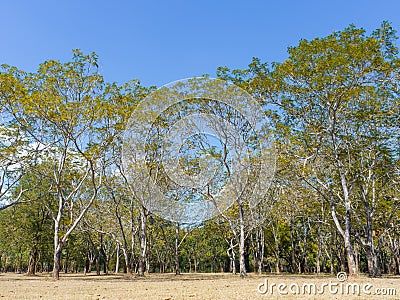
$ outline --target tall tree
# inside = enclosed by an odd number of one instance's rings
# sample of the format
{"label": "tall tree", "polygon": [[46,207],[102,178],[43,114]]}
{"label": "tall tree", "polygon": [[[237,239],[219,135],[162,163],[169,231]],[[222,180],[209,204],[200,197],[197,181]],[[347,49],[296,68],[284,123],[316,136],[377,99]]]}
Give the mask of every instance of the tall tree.
{"label": "tall tree", "polygon": [[[51,187],[57,198],[58,206],[54,214],[54,278],[59,279],[61,254],[65,243],[97,196],[101,180],[100,172],[102,160],[103,149],[106,142],[102,137],[101,130],[102,125],[99,118],[102,113],[102,104],[103,80],[97,71],[97,54],[84,55],[80,50],[75,50],[71,62],[62,63],[57,61],[48,61],[40,65],[38,72],[26,75],[25,82],[29,91],[29,96],[21,99],[24,115],[20,118],[24,121],[33,118],[35,122],[29,132],[32,136],[45,150],[52,165],[47,176],[51,178]],[[67,213],[68,222],[61,223]]]}

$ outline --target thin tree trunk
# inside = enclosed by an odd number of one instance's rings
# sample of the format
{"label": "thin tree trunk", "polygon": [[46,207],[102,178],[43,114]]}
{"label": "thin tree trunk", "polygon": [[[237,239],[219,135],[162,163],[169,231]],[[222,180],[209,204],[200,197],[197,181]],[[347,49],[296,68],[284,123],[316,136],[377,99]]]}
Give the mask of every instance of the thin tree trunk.
{"label": "thin tree trunk", "polygon": [[320,274],[321,270],[321,264],[322,248],[322,237],[320,232],[318,229],[318,247],[317,260],[316,273],[319,274]]}
{"label": "thin tree trunk", "polygon": [[175,274],[178,275],[180,274],[179,257],[179,223],[176,223],[175,226]]}
{"label": "thin tree trunk", "polygon": [[60,267],[61,257],[63,246],[63,244],[61,240],[60,242],[59,235],[59,228],[61,220],[63,209],[63,200],[61,196],[59,196],[59,204],[57,216],[54,221],[54,243],[53,264],[53,275],[54,279],[59,280]]}
{"label": "thin tree trunk", "polygon": [[196,255],[194,258],[194,272],[197,273],[198,261]]}
{"label": "thin tree trunk", "polygon": [[192,262],[191,257],[189,252],[188,258],[189,268],[189,273],[192,273]]}
{"label": "thin tree trunk", "polygon": [[125,268],[127,273],[130,274],[132,273],[132,271],[129,258],[128,252],[126,248],[124,247],[122,247],[122,251],[124,256],[125,264]]}
{"label": "thin tree trunk", "polygon": [[147,216],[146,211],[144,207],[142,207],[140,211],[141,222],[140,241],[141,248],[139,258],[138,275],[140,276],[144,276],[145,266],[144,267],[146,257],[147,243],[146,229],[147,223]]}
{"label": "thin tree trunk", "polygon": [[354,257],[354,253],[351,240],[351,203],[347,181],[343,165],[337,153],[336,144],[336,137],[334,136],[335,152],[335,156],[338,166],[343,194],[343,196],[345,203],[345,224],[344,233],[342,230],[342,235],[344,239],[344,243],[346,251],[348,267],[348,271],[350,276],[357,275],[358,271],[357,271]]}
{"label": "thin tree trunk", "polygon": [[101,255],[99,250],[98,253],[98,254],[96,258],[96,275],[99,276],[100,274],[100,263]]}
{"label": "thin tree trunk", "polygon": [[254,244],[254,239],[252,234],[252,247],[254,250],[254,272],[260,274],[262,273],[262,268],[264,253],[264,233],[262,228],[258,228],[254,234],[255,238],[255,242]]}
{"label": "thin tree trunk", "polygon": [[121,244],[117,243],[116,250],[116,258],[115,273],[117,274],[119,273],[119,269],[120,253],[120,245]]}
{"label": "thin tree trunk", "polygon": [[291,221],[290,226],[290,231],[291,249],[291,272],[294,273],[296,272],[296,261],[295,246],[294,235],[292,223]]}
{"label": "thin tree trunk", "polygon": [[241,277],[245,277],[247,275],[246,271],[245,260],[245,240],[244,221],[244,211],[243,202],[239,204],[240,224],[240,238],[239,242],[240,264],[240,275]]}
{"label": "thin tree trunk", "polygon": [[[366,215],[366,240],[363,245],[366,251],[367,257],[368,272],[370,277],[377,277],[381,275],[381,271],[378,262],[378,258],[379,254],[374,245],[373,232],[373,212],[371,211],[371,207],[369,201],[368,203],[367,194],[362,186],[360,184],[360,188],[365,211]],[[375,202],[375,195],[374,180],[372,180],[372,202]]]}
{"label": "thin tree trunk", "polygon": [[263,268],[264,255],[265,247],[264,245],[265,241],[265,237],[263,228],[260,228],[260,235],[261,233],[260,240],[260,252],[258,268],[258,274],[262,274]]}

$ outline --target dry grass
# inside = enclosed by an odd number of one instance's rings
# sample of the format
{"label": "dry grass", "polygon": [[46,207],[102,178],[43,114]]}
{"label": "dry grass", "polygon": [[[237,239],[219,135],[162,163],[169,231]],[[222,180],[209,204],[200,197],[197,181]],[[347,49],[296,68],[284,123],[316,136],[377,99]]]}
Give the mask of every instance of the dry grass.
{"label": "dry grass", "polygon": [[310,296],[298,295],[278,295],[275,287],[273,296],[269,293],[262,295],[257,291],[258,285],[267,279],[269,285],[283,283],[288,285],[295,283],[300,286],[304,283],[314,283],[318,287],[325,282],[339,282],[332,276],[312,276],[278,275],[259,276],[250,274],[247,278],[242,279],[238,276],[227,274],[185,274],[178,276],[171,274],[151,274],[144,277],[117,275],[100,276],[76,274],[62,274],[60,281],[54,281],[49,274],[30,277],[11,273],[0,275],[0,298],[5,299],[147,299],[255,299],[396,299],[400,299],[400,277],[393,277],[374,279],[361,276],[346,282],[369,283],[374,287],[369,291],[375,291],[375,288],[396,288],[397,296],[382,296],[361,294],[361,296],[333,295],[326,291],[322,296],[314,295]]}

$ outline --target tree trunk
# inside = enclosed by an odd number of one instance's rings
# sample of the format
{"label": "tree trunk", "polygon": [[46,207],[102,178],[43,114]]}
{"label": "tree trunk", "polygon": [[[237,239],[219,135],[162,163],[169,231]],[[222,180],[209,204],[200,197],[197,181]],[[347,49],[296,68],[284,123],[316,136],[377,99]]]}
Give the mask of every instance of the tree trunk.
{"label": "tree trunk", "polygon": [[275,256],[275,270],[276,274],[279,274],[280,272],[280,266],[279,268],[280,262],[280,254],[279,241],[277,237],[275,239],[275,252],[274,250]]}
{"label": "tree trunk", "polygon": [[260,228],[261,239],[260,240],[260,252],[258,268],[258,274],[262,274],[263,268],[264,255],[265,247],[264,245],[265,241],[265,237],[263,228]]}
{"label": "tree trunk", "polygon": [[59,280],[60,266],[62,251],[62,245],[60,242],[55,248],[54,255],[54,259],[53,274],[53,278],[57,280]]}
{"label": "tree trunk", "polygon": [[236,254],[233,248],[232,251],[231,266],[232,274],[236,274],[237,273],[236,264]]}
{"label": "tree trunk", "polygon": [[[121,246],[118,242],[118,249],[122,248],[122,250],[124,257],[125,262],[124,269],[124,273],[132,273],[129,257],[128,252],[128,244],[126,238],[126,237],[119,210],[119,208],[118,203],[115,207],[115,212],[118,222],[120,230],[123,239],[123,243]],[[133,221],[132,219],[132,223],[133,225]],[[133,239],[133,234],[132,237]]]}
{"label": "tree trunk", "polygon": [[355,263],[354,253],[351,240],[350,225],[350,202],[346,203],[345,205],[346,209],[345,226],[344,241],[347,258],[348,267],[349,275],[351,276],[353,275],[357,275],[356,262]]}
{"label": "tree trunk", "polygon": [[116,261],[115,270],[115,274],[118,274],[119,272],[119,267],[120,251],[120,247],[119,243],[117,243],[116,250]]}
{"label": "tree trunk", "polygon": [[240,275],[241,277],[245,277],[247,275],[246,271],[245,258],[245,240],[244,221],[244,211],[243,202],[239,204],[240,224],[240,234],[239,245],[240,261],[239,259],[240,267]]}
{"label": "tree trunk", "polygon": [[89,258],[88,263],[87,273],[91,273],[92,269],[92,265],[94,261],[92,260],[94,259],[90,259]]}
{"label": "tree trunk", "polygon": [[[356,262],[355,263],[354,253],[351,241],[350,230],[351,232],[350,219],[350,201],[346,200],[345,205],[345,211],[346,209],[345,218],[345,229],[343,230],[336,215],[335,205],[331,202],[331,214],[333,218],[335,224],[344,241],[344,248],[346,253],[348,269],[349,275],[352,276],[357,275]],[[349,194],[345,193],[345,199],[347,199]],[[342,263],[343,265],[343,258]]]}
{"label": "tree trunk", "polygon": [[140,276],[144,276],[145,267],[145,263],[147,246],[146,228],[147,224],[147,216],[146,211],[144,207],[142,207],[140,211],[141,223],[140,240],[140,244],[141,248],[139,257],[138,274]]}
{"label": "tree trunk", "polygon": [[189,269],[189,273],[192,273],[192,263],[190,253],[189,253],[188,257]]}
{"label": "tree trunk", "polygon": [[[96,267],[96,275],[100,276],[101,270],[101,266],[103,247],[103,235],[100,233],[98,233],[99,239],[99,245],[97,249]],[[102,229],[102,227],[99,228]]]}
{"label": "tree trunk", "polygon": [[100,264],[101,254],[99,250],[98,253],[98,254],[96,258],[96,275],[99,276],[100,274]]}
{"label": "tree trunk", "polygon": [[103,273],[107,275],[108,275],[108,259],[109,258],[105,257],[104,262],[103,268],[104,266]]}
{"label": "tree trunk", "polygon": [[343,169],[343,165],[337,157],[337,154],[335,150],[336,157],[339,167],[339,171],[345,204],[345,227],[344,234],[342,234],[344,241],[347,257],[348,269],[350,277],[351,276],[357,275],[358,272],[356,268],[356,264],[354,256],[354,253],[351,240],[351,204],[348,187],[347,180]]}
{"label": "tree trunk", "polygon": [[255,248],[254,253],[254,272],[259,273],[257,274],[262,274],[263,265],[264,251],[264,233],[262,228],[260,228],[256,230],[255,237],[255,246],[253,243],[253,248]]}
{"label": "tree trunk", "polygon": [[318,247],[317,260],[316,273],[319,274],[320,274],[321,270],[321,266],[322,248],[322,237],[319,229],[318,231]]}
{"label": "tree trunk", "polygon": [[125,268],[124,268],[129,275],[130,273],[131,275],[132,271],[129,258],[128,252],[126,248],[124,247],[122,247],[122,251],[124,256],[125,264]]}
{"label": "tree trunk", "polygon": [[363,200],[366,213],[366,241],[364,247],[366,251],[369,276],[372,277],[377,277],[381,275],[380,267],[378,261],[378,256],[379,254],[374,245],[373,232],[373,221],[371,209],[366,197],[363,191]]}
{"label": "tree trunk", "polygon": [[377,277],[381,275],[381,272],[378,261],[378,254],[373,244],[369,246],[368,246],[366,250],[367,254],[367,261],[369,276],[372,277]]}
{"label": "tree trunk", "polygon": [[146,259],[145,270],[146,274],[149,274],[150,272],[150,264],[151,266],[150,261],[150,256],[147,252]]}
{"label": "tree trunk", "polygon": [[295,247],[294,234],[293,229],[292,222],[290,222],[290,231],[291,249],[291,272],[294,273],[296,272],[296,260]]}
{"label": "tree trunk", "polygon": [[53,264],[53,275],[54,279],[59,280],[60,267],[63,244],[62,240],[59,239],[59,228],[61,220],[63,208],[63,201],[61,197],[59,197],[59,206],[57,216],[54,222],[55,227],[54,228],[54,243]]}
{"label": "tree trunk", "polygon": [[[35,275],[37,267],[38,261],[38,252],[36,248],[32,250],[30,257],[28,266],[28,270],[27,274],[30,275]],[[1,259],[1,255],[0,257]]]}
{"label": "tree trunk", "polygon": [[179,257],[179,223],[176,223],[175,226],[175,274],[178,275],[180,274]]}

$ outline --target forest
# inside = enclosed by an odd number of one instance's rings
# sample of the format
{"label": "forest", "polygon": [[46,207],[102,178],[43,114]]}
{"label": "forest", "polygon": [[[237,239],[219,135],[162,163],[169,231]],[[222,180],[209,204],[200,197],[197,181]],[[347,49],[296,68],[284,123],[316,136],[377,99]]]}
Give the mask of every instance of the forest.
{"label": "forest", "polygon": [[[395,31],[387,21],[371,33],[352,25],[326,36],[309,40],[303,39],[287,49],[287,58],[281,62],[266,62],[254,57],[244,70],[220,67],[216,70],[217,78],[241,88],[254,98],[263,110],[262,114],[269,122],[274,138],[275,159],[274,174],[268,187],[259,192],[249,191],[218,214],[201,222],[189,223],[168,220],[151,210],[142,198],[152,193],[139,193],[130,181],[122,160],[123,144],[126,127],[141,101],[156,91],[157,87],[145,87],[138,78],[122,84],[105,81],[101,75],[98,54],[73,50],[71,61],[64,62],[49,60],[42,63],[35,72],[28,72],[9,65],[2,65],[0,71],[0,272],[19,272],[31,275],[49,271],[56,280],[64,273],[130,273],[144,276],[149,273],[228,272],[244,276],[248,273],[335,273],[344,271],[351,275],[365,273],[374,278],[386,274],[400,274],[400,62]],[[152,135],[147,142],[149,159],[157,157],[160,138],[167,136],[167,128],[187,110],[214,113],[245,130],[246,126],[227,106],[191,102],[164,113],[152,125]],[[219,148],[196,141],[189,141],[181,162],[187,174],[196,174],[206,151],[226,168],[216,180],[224,181],[230,173],[228,155]],[[248,199],[256,193],[263,196],[255,202]],[[167,187],[164,176],[160,181],[163,187]],[[149,164],[155,174],[157,167]],[[202,148],[197,153],[192,147]]]}

